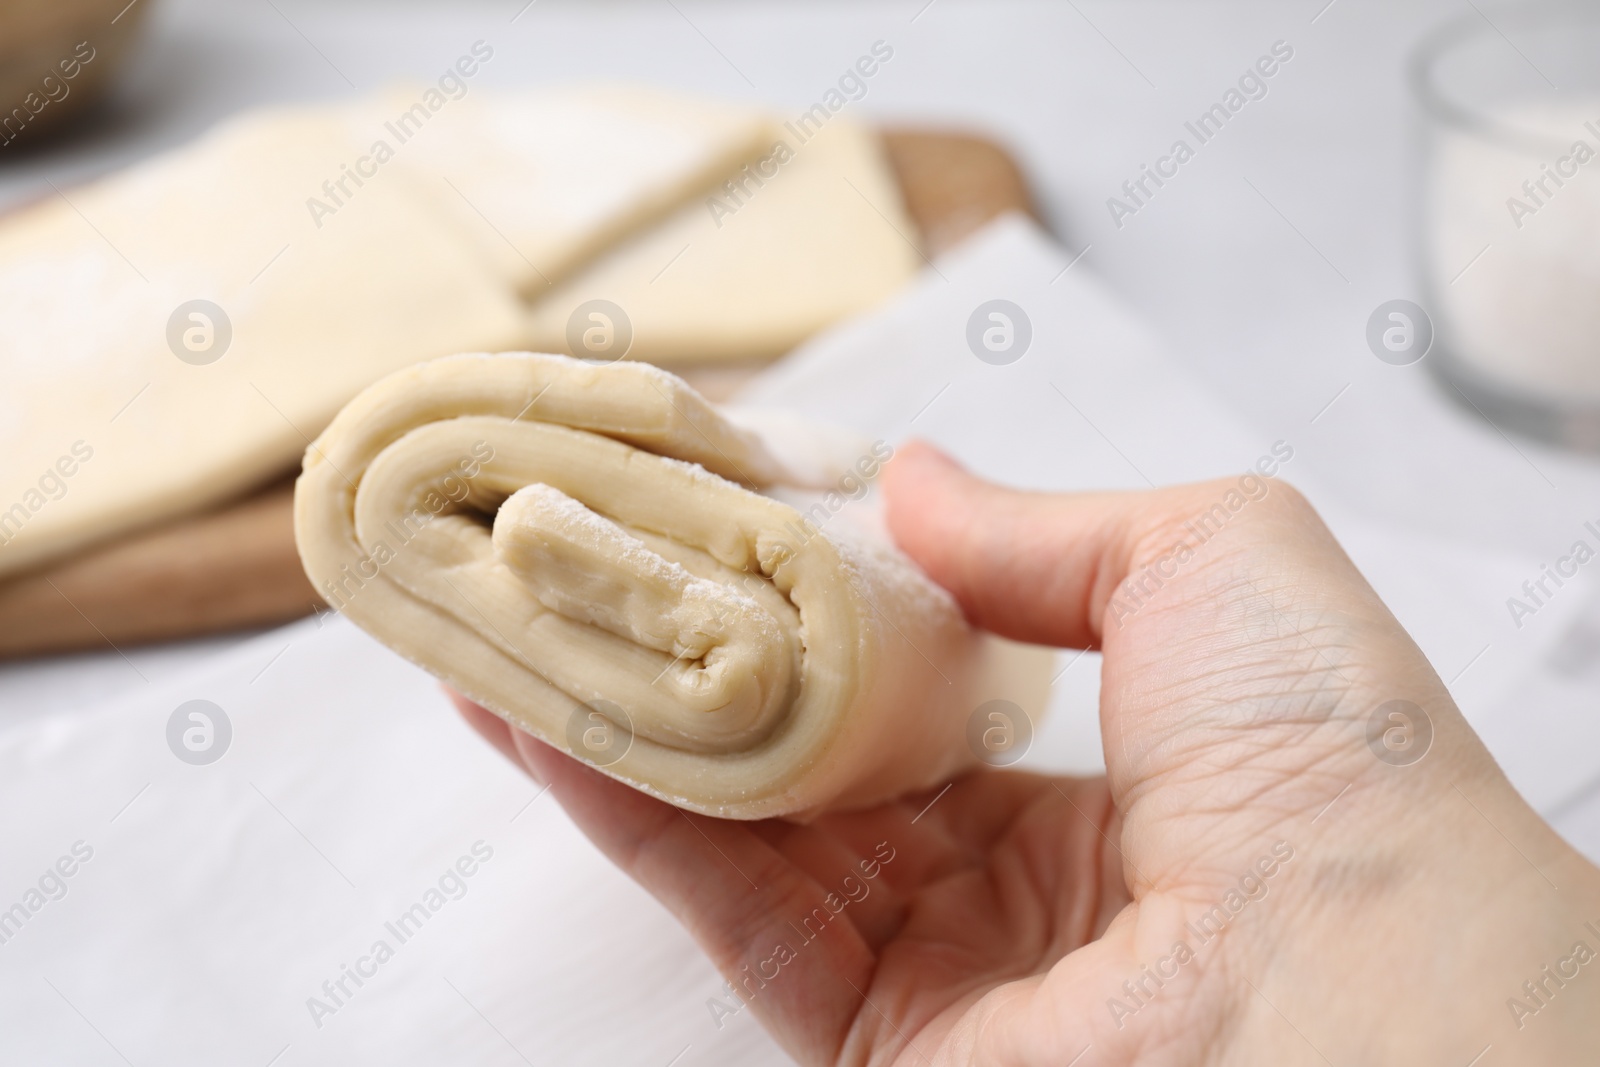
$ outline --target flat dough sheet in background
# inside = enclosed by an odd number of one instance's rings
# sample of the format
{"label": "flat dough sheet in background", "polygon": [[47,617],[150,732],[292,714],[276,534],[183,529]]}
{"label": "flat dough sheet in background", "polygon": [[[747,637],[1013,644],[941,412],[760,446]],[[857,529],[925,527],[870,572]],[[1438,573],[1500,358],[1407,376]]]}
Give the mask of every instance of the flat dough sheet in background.
{"label": "flat dough sheet in background", "polygon": [[[70,189],[0,221],[0,374],[0,450],[8,457],[0,476],[0,574],[227,499],[290,469],[308,442],[355,393],[392,370],[457,351],[520,348],[526,309],[518,293],[546,290],[582,261],[742,162],[760,147],[768,122],[756,111],[666,93],[602,86],[514,93],[471,92],[430,115],[418,90],[395,89],[345,105],[286,107],[245,112],[188,144],[78,189]],[[191,366],[169,350],[169,315],[196,298],[219,304],[231,324],[231,342],[212,363]],[[40,478],[78,442],[93,455],[67,478],[36,488]]]}
{"label": "flat dough sheet in background", "polygon": [[876,308],[913,279],[921,263],[915,226],[909,219],[877,134],[847,118],[834,118],[801,145],[790,130],[774,126],[767,147],[780,141],[795,151],[786,163],[768,163],[769,178],[744,178],[743,191],[691,198],[659,225],[607,253],[540,297],[527,317],[527,346],[533,350],[585,356],[570,350],[567,331],[572,312],[587,300],[606,299],[623,308],[631,321],[633,340],[628,357],[677,366],[775,357],[787,352],[828,325]]}
{"label": "flat dough sheet in background", "polygon": [[[770,119],[754,107],[623,84],[513,90],[472,90],[459,99],[446,102],[404,145],[405,165],[416,171],[445,210],[524,297],[536,299],[599,251],[660,215],[765,150]],[[383,122],[395,122],[421,99],[428,86],[394,88],[341,110],[371,139],[389,136]]]}
{"label": "flat dough sheet in background", "polygon": [[[0,992],[13,1023],[0,1031],[0,1062],[118,1063],[107,1040],[132,1062],[210,1065],[221,1062],[297,1064],[518,1062],[575,1063],[770,1064],[787,1062],[745,1012],[717,1030],[705,1005],[721,983],[674,921],[586,845],[552,803],[456,721],[428,677],[340,620],[310,620],[260,638],[204,671],[110,708],[0,735],[0,805],[14,817],[0,864],[0,908],[9,907],[78,839],[96,854],[0,951]],[[1129,460],[1156,481],[1240,471],[1271,446],[1203,395],[1084,270],[1035,230],[1013,220],[986,231],[885,311],[820,338],[756,392],[896,442],[912,431],[939,441],[988,476],[1041,487],[1142,485]],[[1542,610],[1523,644],[1497,633],[1505,595],[1536,566],[1373,530],[1335,511],[1294,459],[1284,473],[1313,494],[1358,560],[1449,677],[1488,642],[1492,645],[1454,687],[1475,720],[1496,722],[1500,695],[1554,646],[1570,620]],[[304,1004],[481,838],[495,856],[319,1030]],[[1070,665],[1028,763],[1062,767],[1098,764],[1095,656]],[[1026,307],[1036,329],[1029,355],[1007,368],[979,364],[965,347],[965,320],[976,305],[999,296]],[[222,705],[235,725],[231,751],[207,768],[183,765],[165,748],[166,721],[180,702],[200,698]],[[1544,734],[1546,765],[1562,772],[1561,749],[1579,748],[1570,735]]]}
{"label": "flat dough sheet in background", "polygon": [[[519,305],[458,230],[397,164],[316,227],[304,202],[359,149],[337,114],[308,108],[260,111],[221,126],[194,143],[24,211],[0,224],[0,363],[6,386],[0,397],[0,511],[27,506],[0,551],[1,574],[114,534],[225,499],[282,471],[346,398],[388,369],[471,344],[509,344],[517,339]],[[231,323],[231,341],[215,361],[200,366],[181,361],[167,343],[169,316],[196,298],[218,303]],[[93,453],[48,499],[29,501],[28,491],[79,440]]]}

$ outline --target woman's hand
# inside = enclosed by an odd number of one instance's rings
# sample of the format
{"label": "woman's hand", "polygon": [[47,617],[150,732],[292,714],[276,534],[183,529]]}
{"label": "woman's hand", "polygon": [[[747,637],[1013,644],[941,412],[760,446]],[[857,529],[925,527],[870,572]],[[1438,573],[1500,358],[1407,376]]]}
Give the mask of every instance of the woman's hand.
{"label": "woman's hand", "polygon": [[1255,476],[1137,494],[1023,494],[983,484],[925,445],[905,447],[885,472],[891,530],[902,547],[957,598],[974,624],[1020,641],[1104,651],[1100,712],[1108,776],[1085,780],[984,769],[922,796],[810,823],[733,823],[687,814],[612,781],[458,698],[471,724],[543,783],[600,848],[679,916],[735,988],[728,1007],[752,1011],[800,1063],[991,1064],[1563,1064],[1600,1061],[1600,873],[1562,842],[1516,795],[1454,706],[1444,686],[1302,498],[1285,485]]}

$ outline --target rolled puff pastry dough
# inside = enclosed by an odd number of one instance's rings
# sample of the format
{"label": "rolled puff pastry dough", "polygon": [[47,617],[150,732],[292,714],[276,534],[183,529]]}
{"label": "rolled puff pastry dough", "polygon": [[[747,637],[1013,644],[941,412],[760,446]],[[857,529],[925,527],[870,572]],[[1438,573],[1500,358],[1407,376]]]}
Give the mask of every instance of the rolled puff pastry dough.
{"label": "rolled puff pastry dough", "polygon": [[350,402],[308,452],[296,492],[296,534],[307,573],[332,604],[388,645],[519,727],[652,795],[704,814],[748,819],[862,806],[941,783],[977,761],[968,739],[973,713],[989,699],[1010,699],[1035,714],[1042,703],[1046,656],[972,631],[949,596],[892,548],[839,536],[839,522],[807,527],[797,509],[761,493],[794,482],[788,469],[754,433],[734,426],[680,379],[637,362],[595,366],[556,355],[458,355],[391,374]]}

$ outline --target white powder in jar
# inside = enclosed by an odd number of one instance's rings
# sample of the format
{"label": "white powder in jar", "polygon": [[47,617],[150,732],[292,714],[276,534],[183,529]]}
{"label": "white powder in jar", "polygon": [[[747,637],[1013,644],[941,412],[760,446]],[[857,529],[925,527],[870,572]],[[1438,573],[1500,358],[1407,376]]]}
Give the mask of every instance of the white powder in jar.
{"label": "white powder in jar", "polygon": [[1521,141],[1549,142],[1542,152],[1536,143],[1513,146],[1485,133],[1443,128],[1437,133],[1426,184],[1424,247],[1440,339],[1451,357],[1478,375],[1562,406],[1600,404],[1600,98],[1572,101],[1524,103],[1496,110],[1488,117],[1498,127],[1521,131]]}

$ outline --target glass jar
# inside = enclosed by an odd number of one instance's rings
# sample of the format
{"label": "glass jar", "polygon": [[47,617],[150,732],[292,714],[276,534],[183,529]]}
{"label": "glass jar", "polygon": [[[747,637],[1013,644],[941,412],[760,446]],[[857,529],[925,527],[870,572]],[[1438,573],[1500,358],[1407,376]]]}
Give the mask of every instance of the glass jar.
{"label": "glass jar", "polygon": [[1435,332],[1428,362],[1448,392],[1507,429],[1577,448],[1600,452],[1600,5],[1476,10],[1428,35],[1412,54],[1409,75],[1424,125],[1418,244],[1421,287]]}

